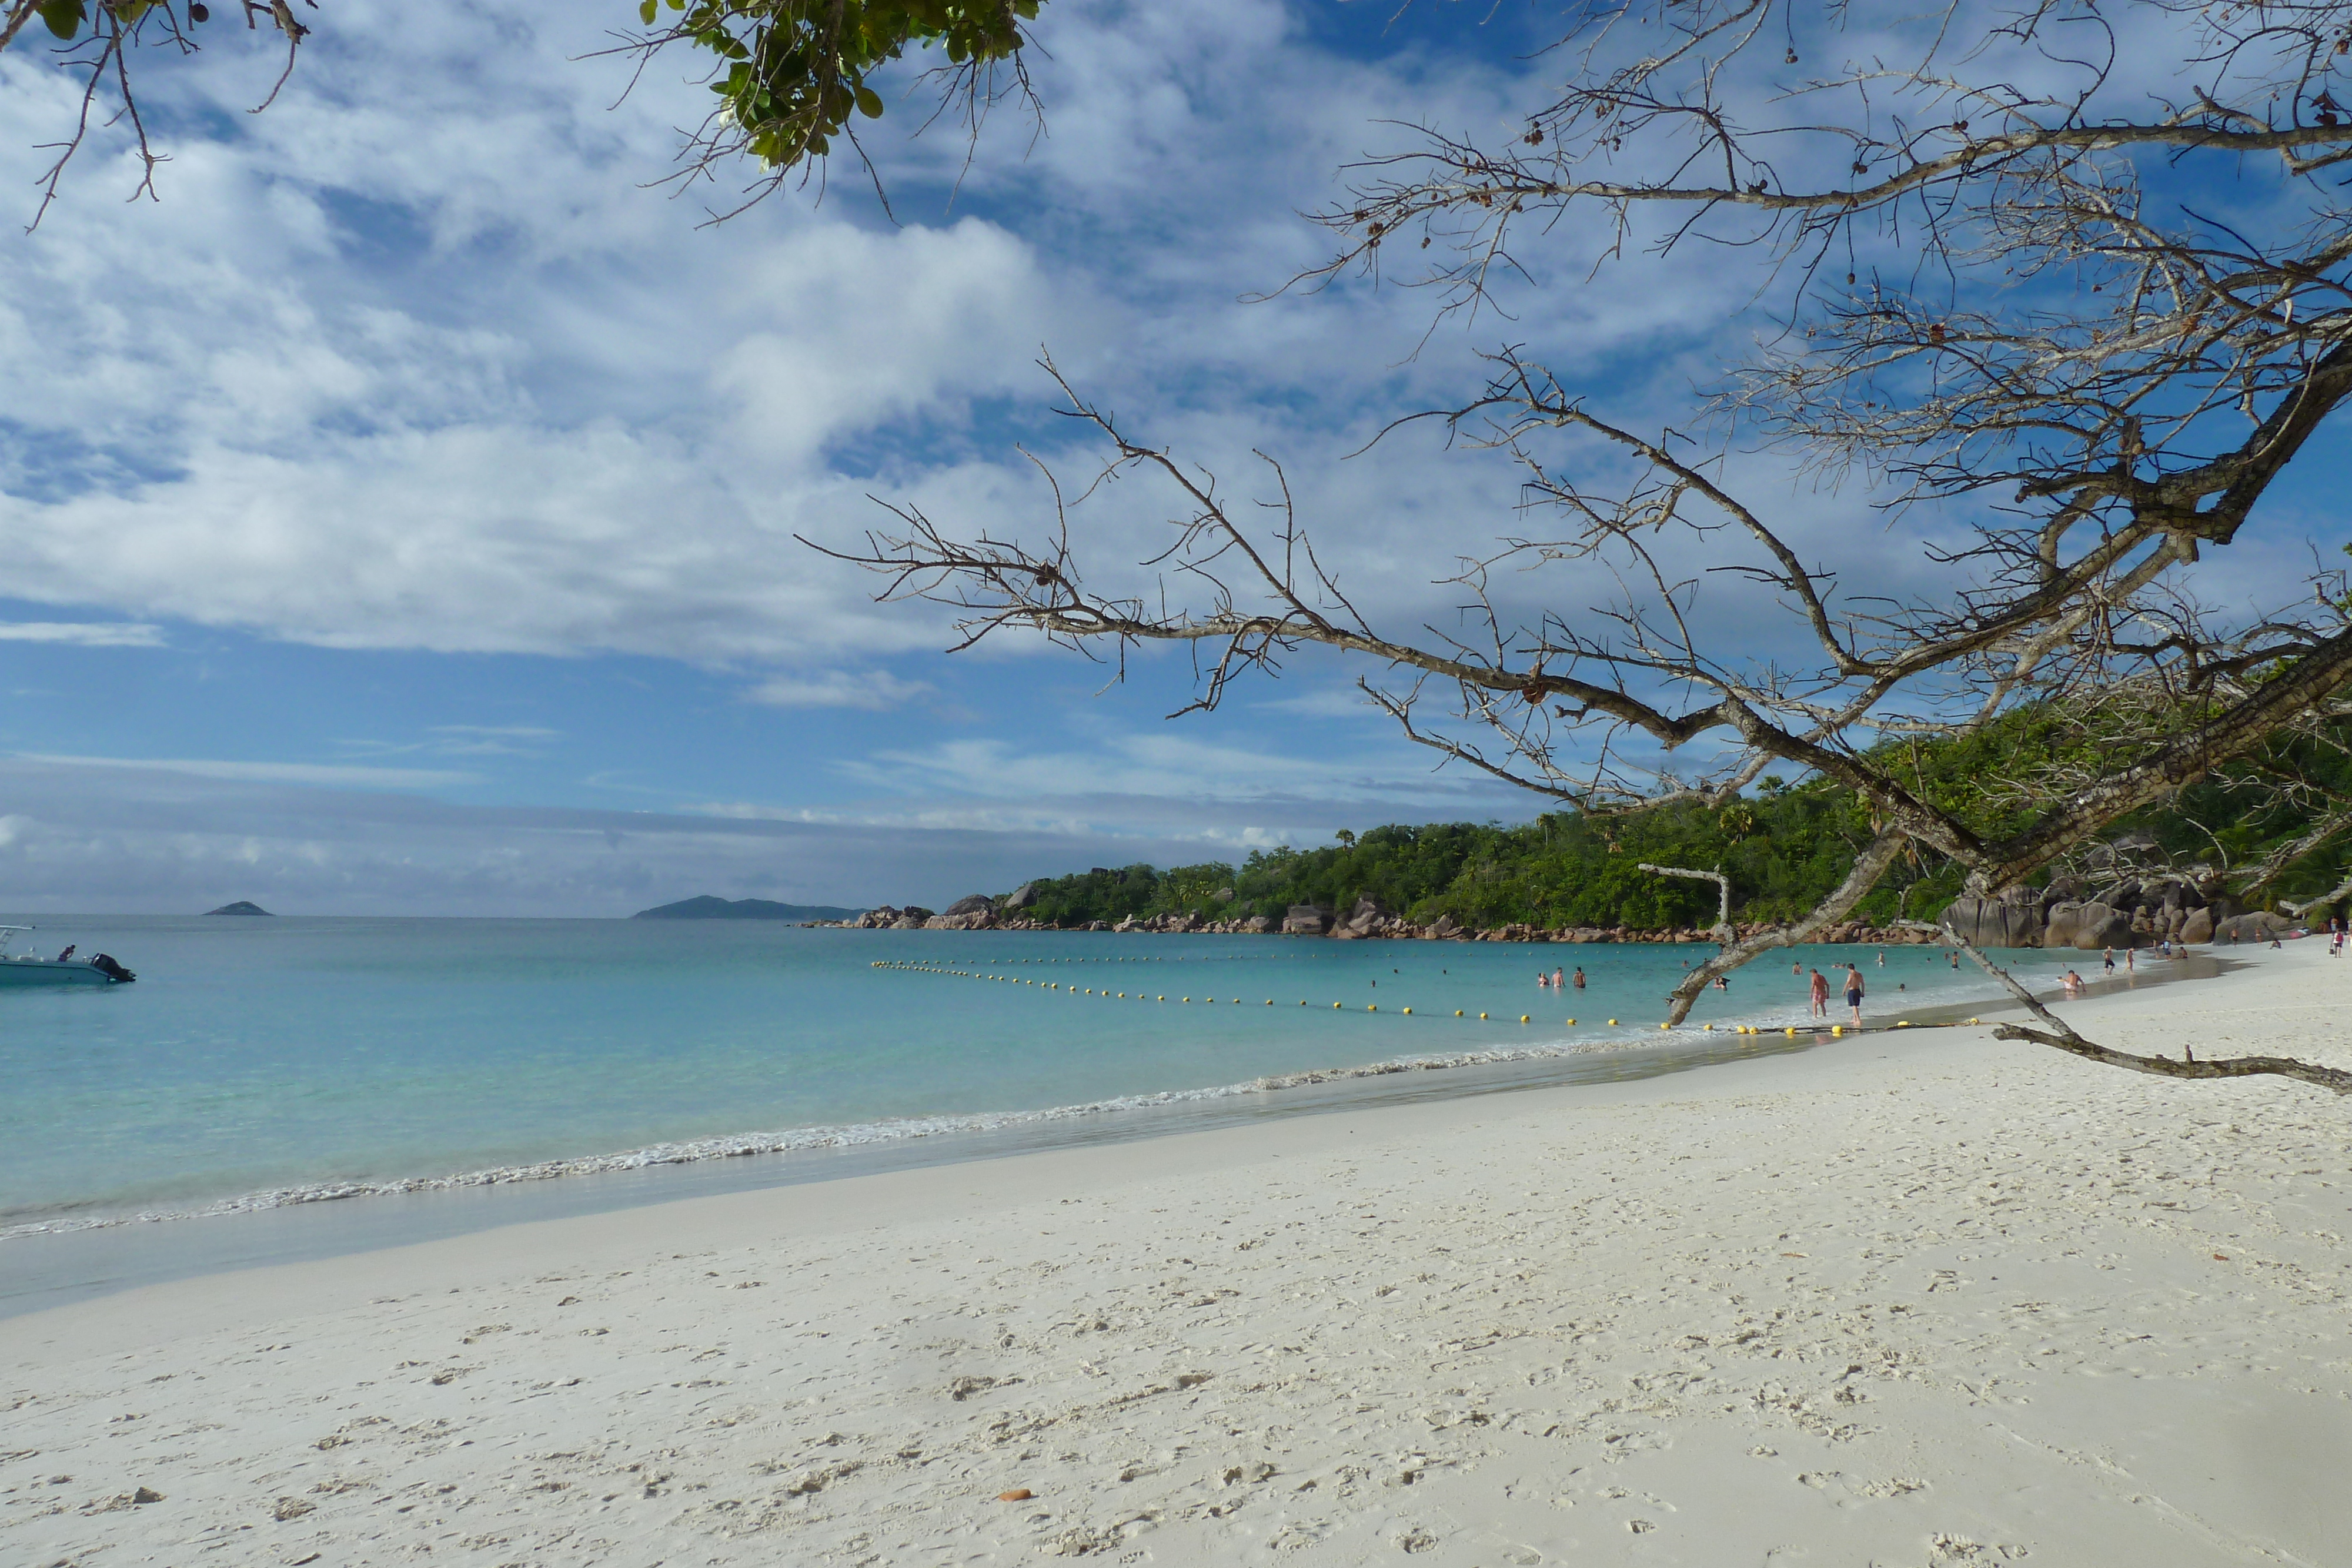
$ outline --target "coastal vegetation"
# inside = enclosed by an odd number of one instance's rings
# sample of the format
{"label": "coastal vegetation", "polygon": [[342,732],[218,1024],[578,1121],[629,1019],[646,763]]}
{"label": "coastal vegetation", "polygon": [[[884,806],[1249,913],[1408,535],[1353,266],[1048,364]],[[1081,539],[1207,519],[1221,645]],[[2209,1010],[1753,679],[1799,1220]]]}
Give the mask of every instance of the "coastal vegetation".
{"label": "coastal vegetation", "polygon": [[[1205,922],[1282,918],[1296,904],[1345,911],[1365,897],[1423,927],[1445,917],[1468,929],[1601,927],[1649,933],[1710,925],[1717,909],[1713,886],[1643,872],[1643,862],[1722,870],[1731,880],[1733,917],[1741,923],[1784,923],[1802,916],[1839,883],[1873,833],[1867,800],[1819,776],[1792,784],[1769,775],[1754,791],[1725,805],[1686,800],[1610,819],[1552,812],[1526,824],[1392,825],[1341,833],[1331,845],[1254,851],[1243,862],[1105,868],[1029,883],[1025,916],[1066,927],[1187,914]],[[2051,873],[2177,874],[2249,904],[2340,899],[2352,860],[2352,825],[2331,803],[2352,800],[2352,726],[2269,745],[2237,768],[2186,785],[2174,799],[2121,820],[2088,852],[2054,863]],[[1984,835],[2018,832],[2030,821],[2035,804],[2019,784],[2066,758],[2095,753],[2095,736],[2079,715],[2045,708],[2010,713],[2000,724],[1960,739],[1890,742],[1918,795]],[[1879,927],[1905,919],[1932,919],[1965,888],[1965,868],[1946,857],[1906,855],[1853,907],[1851,917]]]}

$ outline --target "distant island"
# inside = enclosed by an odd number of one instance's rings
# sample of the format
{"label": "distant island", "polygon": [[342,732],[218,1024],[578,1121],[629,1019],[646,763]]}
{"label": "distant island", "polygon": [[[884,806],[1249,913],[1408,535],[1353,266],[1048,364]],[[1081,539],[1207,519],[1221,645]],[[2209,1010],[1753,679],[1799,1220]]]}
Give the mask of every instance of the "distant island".
{"label": "distant island", "polygon": [[206,915],[247,916],[270,916],[272,913],[248,901],[237,901],[206,912]]}
{"label": "distant island", "polygon": [[806,906],[751,898],[730,901],[712,895],[702,895],[635,913],[632,919],[709,919],[809,921],[837,921],[856,919],[864,910],[827,906]]}

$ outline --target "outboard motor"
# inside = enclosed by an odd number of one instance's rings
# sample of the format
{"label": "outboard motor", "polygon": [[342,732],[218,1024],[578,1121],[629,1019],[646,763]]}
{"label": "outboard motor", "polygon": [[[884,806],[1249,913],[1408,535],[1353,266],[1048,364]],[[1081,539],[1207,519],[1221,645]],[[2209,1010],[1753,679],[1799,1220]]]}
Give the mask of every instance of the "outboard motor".
{"label": "outboard motor", "polygon": [[92,956],[89,961],[91,967],[107,975],[111,981],[124,983],[135,981],[135,974],[123,967],[110,955],[100,953]]}

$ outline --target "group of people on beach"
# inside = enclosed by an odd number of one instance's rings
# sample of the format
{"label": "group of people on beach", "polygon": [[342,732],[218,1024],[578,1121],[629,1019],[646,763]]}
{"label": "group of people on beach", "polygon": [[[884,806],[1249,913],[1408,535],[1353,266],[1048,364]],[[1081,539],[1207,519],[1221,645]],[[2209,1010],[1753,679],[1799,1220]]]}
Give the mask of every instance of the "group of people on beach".
{"label": "group of people on beach", "polygon": [[1586,988],[1587,981],[1584,972],[1580,966],[1574,970],[1572,981],[1564,981],[1562,971],[1557,967],[1548,974],[1538,971],[1538,988],[1548,988],[1557,991],[1572,985],[1573,988],[1580,990]]}

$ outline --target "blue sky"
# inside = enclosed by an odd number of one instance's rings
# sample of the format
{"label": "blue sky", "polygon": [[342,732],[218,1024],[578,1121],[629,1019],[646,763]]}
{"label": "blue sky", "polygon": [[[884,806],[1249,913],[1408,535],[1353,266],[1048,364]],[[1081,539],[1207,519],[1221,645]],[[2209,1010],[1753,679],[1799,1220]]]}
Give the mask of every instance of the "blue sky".
{"label": "blue sky", "polygon": [[[1255,300],[1324,252],[1305,221],[1349,159],[1400,142],[1399,115],[1487,135],[1544,99],[1532,6],[1367,0],[1207,0],[1180,7],[1055,0],[1040,26],[1045,133],[1000,112],[967,172],[951,133],[908,141],[905,105],[872,138],[900,220],[887,220],[851,168],[709,228],[704,197],[653,190],[702,98],[677,61],[616,102],[625,67],[584,57],[628,11],[492,0],[454,12],[352,0],[325,16],[287,93],[254,117],[275,61],[225,38],[202,65],[151,72],[150,111],[170,152],[157,204],[122,202],[131,184],[120,141],[95,142],[39,231],[0,241],[0,910],[173,910],[248,897],[293,913],[613,914],[704,891],[842,904],[944,900],[1088,864],[1220,859],[1382,821],[1524,817],[1531,803],[1484,780],[1444,772],[1354,700],[1350,669],[1311,656],[1213,715],[1165,722],[1191,688],[1183,656],[1149,655],[1108,691],[1100,666],[1010,641],[950,660],[939,613],[869,603],[872,582],[793,543],[793,533],[847,543],[892,499],[968,530],[1035,531],[1045,494],[1014,442],[1083,471],[1034,359],[1042,348],[1124,417],[1251,491],[1254,446],[1283,457],[1320,546],[1376,618],[1442,622],[1454,597],[1429,580],[1513,525],[1510,470],[1416,433],[1348,457],[1385,420],[1475,388],[1480,350],[1514,340],[1630,407],[1664,409],[1738,350],[1749,281],[1704,254],[1582,285],[1596,237],[1557,235],[1510,317],[1431,326],[1428,295],[1360,284]],[[65,85],[33,51],[0,58],[0,192],[23,193],[68,108]],[[1856,497],[1801,494],[1780,480],[1822,538],[1893,583],[1919,570],[1916,542],[1879,532]],[[1105,561],[1140,559],[1164,524],[1150,497],[1122,491],[1088,516]],[[2291,517],[2243,555],[2248,580],[2285,570],[2338,520]]]}

